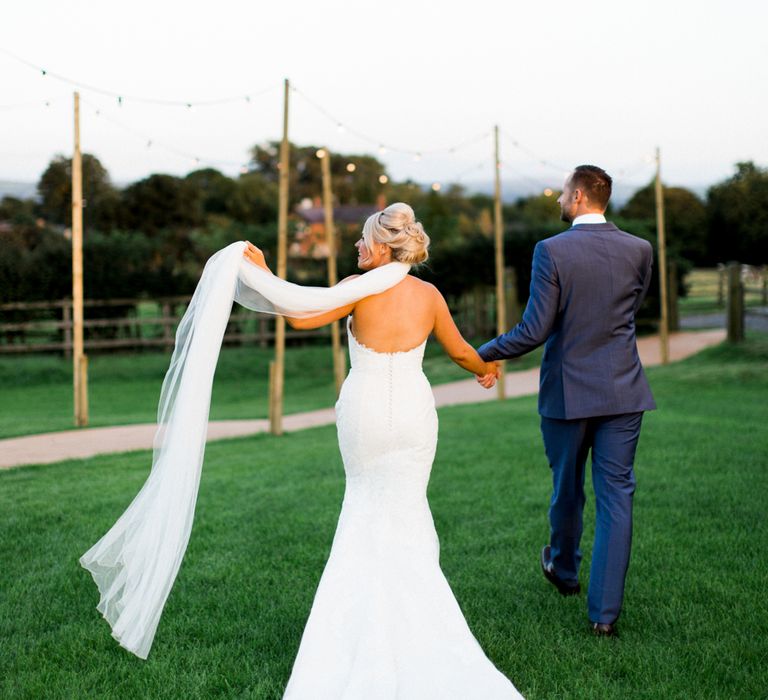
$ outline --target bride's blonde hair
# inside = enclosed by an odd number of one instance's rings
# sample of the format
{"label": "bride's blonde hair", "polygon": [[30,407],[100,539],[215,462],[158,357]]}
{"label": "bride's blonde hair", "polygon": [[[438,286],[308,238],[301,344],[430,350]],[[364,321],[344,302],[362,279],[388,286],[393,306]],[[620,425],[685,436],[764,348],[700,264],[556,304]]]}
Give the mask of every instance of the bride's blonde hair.
{"label": "bride's blonde hair", "polygon": [[428,249],[430,240],[421,223],[416,220],[414,211],[410,206],[401,202],[390,204],[382,211],[370,216],[364,224],[362,237],[369,250],[373,250],[374,243],[385,244],[391,248],[393,260],[413,265],[425,262],[428,258]]}

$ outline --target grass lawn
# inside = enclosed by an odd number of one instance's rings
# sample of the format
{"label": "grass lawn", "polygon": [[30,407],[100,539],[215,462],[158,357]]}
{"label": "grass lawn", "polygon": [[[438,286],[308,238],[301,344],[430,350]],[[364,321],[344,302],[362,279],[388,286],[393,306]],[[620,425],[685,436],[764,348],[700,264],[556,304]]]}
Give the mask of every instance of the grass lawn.
{"label": "grass lawn", "polygon": [[[60,357],[38,355],[34,356],[0,357],[0,438],[73,428],[71,362]],[[154,353],[101,355],[90,357],[89,383],[90,426],[97,426],[155,422],[161,385],[170,360],[170,353]],[[267,417],[269,364],[274,350],[255,347],[223,348],[215,379],[211,410],[211,419],[246,419]],[[334,405],[335,396],[330,346],[307,345],[288,349],[286,355],[285,412],[289,414]],[[430,341],[425,358],[425,371],[433,384],[472,377],[450,361],[436,342]],[[509,370],[538,366],[540,356],[539,352],[509,364]]]}
{"label": "grass lawn", "polygon": [[[548,535],[546,512],[550,483],[540,439],[534,398],[441,410],[440,445],[429,492],[441,545],[441,563],[471,626],[487,654],[528,698],[764,698],[768,687],[767,502],[768,487],[768,337],[754,336],[743,347],[716,347],[682,363],[648,371],[661,410],[647,414],[638,455],[634,545],[619,640],[593,638],[586,625],[585,596],[563,599],[545,582],[538,569],[538,554]],[[214,443],[208,447],[195,524],[188,552],[163,617],[149,660],[144,663],[118,647],[95,609],[97,590],[76,559],[116,520],[146,478],[151,458],[147,451],[0,472],[0,631],[0,698],[280,698],[331,542],[343,490],[343,475],[332,426],[275,438],[266,435]],[[590,497],[586,516],[585,561],[589,561],[594,515]]]}

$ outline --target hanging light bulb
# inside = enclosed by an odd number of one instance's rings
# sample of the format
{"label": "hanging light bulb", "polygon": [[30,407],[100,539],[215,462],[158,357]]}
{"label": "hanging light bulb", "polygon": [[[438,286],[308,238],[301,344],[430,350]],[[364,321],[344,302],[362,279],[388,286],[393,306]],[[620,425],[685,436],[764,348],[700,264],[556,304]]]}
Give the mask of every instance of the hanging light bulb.
{"label": "hanging light bulb", "polygon": [[386,147],[384,145],[380,145],[378,151],[380,155],[385,155],[387,151]]}
{"label": "hanging light bulb", "polygon": [[550,188],[548,187],[544,189],[543,193],[545,197],[551,197],[553,193],[553,190]]}
{"label": "hanging light bulb", "polygon": [[326,150],[322,148],[321,148],[316,151],[316,157],[320,159],[324,158],[326,155]]}
{"label": "hanging light bulb", "polygon": [[418,153],[414,154],[413,159],[415,162],[419,162],[421,159],[421,153],[417,152]]}
{"label": "hanging light bulb", "polygon": [[384,174],[383,174],[379,176],[378,180],[380,184],[387,184],[389,180],[388,176]]}
{"label": "hanging light bulb", "polygon": [[357,166],[353,163],[347,163],[346,168],[347,172],[351,173],[355,172]]}
{"label": "hanging light bulb", "polygon": [[434,182],[431,187],[431,189],[435,192],[439,192],[441,189],[441,184],[438,182]]}

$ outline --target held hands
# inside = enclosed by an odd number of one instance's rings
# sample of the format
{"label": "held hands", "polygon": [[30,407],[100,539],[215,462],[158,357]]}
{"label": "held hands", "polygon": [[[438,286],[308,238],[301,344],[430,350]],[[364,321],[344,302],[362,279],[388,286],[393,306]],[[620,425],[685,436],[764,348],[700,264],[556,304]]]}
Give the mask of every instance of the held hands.
{"label": "held hands", "polygon": [[500,376],[500,368],[497,362],[486,362],[486,373],[482,375],[476,375],[477,382],[487,389],[493,388]]}
{"label": "held hands", "polygon": [[246,241],[247,246],[244,252],[244,257],[254,264],[270,272],[271,271],[266,263],[263,251],[248,241]]}

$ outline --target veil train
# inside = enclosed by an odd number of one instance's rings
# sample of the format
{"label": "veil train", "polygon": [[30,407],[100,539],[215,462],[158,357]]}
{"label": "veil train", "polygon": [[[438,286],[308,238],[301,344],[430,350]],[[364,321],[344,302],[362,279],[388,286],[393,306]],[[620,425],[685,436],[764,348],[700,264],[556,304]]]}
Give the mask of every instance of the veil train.
{"label": "veil train", "polygon": [[385,291],[404,279],[410,266],[394,261],[332,288],[304,287],[285,281],[243,259],[246,244],[238,241],[215,253],[208,262],[176,333],[176,343],[162,387],[158,411],[158,423],[151,471],[141,490],[110,530],[80,558],[80,564],[92,574],[101,596],[97,608],[112,627],[112,635],[120,645],[144,660],[149,654],[161,613],[175,580],[189,540],[203,461],[213,379],[223,337],[234,301],[256,311],[307,318]]}

